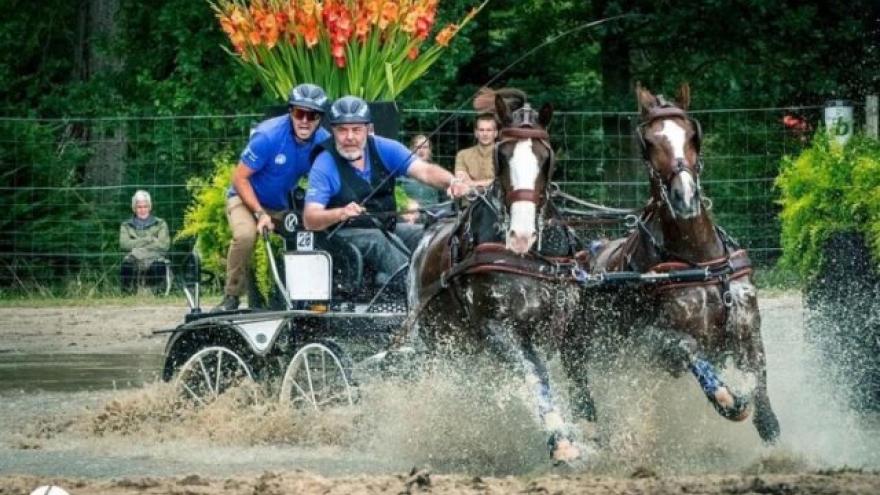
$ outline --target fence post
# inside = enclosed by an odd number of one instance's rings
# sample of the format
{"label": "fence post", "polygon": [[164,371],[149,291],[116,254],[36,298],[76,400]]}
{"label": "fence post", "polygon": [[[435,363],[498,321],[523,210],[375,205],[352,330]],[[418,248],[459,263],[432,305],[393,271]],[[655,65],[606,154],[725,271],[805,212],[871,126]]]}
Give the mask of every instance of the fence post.
{"label": "fence post", "polygon": [[866,124],[865,131],[868,136],[874,138],[878,138],[878,95],[868,95],[866,98]]}

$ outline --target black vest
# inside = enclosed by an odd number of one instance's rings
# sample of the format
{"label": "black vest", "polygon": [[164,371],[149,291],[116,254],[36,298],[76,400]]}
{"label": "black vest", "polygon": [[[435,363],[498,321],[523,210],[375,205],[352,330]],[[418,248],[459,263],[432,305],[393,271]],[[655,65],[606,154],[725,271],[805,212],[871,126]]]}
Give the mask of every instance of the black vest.
{"label": "black vest", "polygon": [[[375,188],[380,187],[364,205],[368,213],[377,213],[383,220],[383,224],[387,219],[396,217],[396,203],[394,195],[395,180],[386,180],[389,173],[379,154],[373,137],[368,135],[366,150],[369,154],[369,159],[371,167],[371,174],[369,183],[362,179],[356,172],[353,166],[339,154],[333,137],[315,146],[318,151],[327,151],[334,159],[340,179],[340,189],[337,194],[330,198],[326,208],[343,207],[352,202],[361,203]],[[356,218],[348,221],[346,225],[350,227],[375,228],[377,226],[370,219]]]}

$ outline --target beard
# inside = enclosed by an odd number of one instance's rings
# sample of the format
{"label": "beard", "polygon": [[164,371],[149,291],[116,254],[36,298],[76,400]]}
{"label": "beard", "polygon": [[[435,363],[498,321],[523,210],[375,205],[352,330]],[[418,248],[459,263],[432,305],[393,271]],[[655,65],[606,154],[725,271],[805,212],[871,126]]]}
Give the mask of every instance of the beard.
{"label": "beard", "polygon": [[363,148],[355,150],[347,151],[342,147],[337,144],[336,147],[339,154],[344,158],[350,161],[354,161],[362,158],[363,154]]}

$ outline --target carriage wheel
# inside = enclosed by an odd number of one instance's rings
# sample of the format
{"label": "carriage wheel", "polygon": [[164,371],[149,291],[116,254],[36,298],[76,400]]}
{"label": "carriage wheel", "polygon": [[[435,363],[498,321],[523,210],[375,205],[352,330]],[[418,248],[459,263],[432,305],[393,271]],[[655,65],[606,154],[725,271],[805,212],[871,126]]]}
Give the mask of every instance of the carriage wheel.
{"label": "carriage wheel", "polygon": [[282,404],[288,404],[297,408],[307,408],[315,410],[341,405],[350,405],[354,403],[350,375],[351,366],[347,358],[336,345],[329,343],[310,343],[299,349],[292,359],[285,373],[281,387],[280,400]]}
{"label": "carriage wheel", "polygon": [[220,346],[212,346],[201,349],[189,358],[181,367],[174,382],[181,395],[201,405],[205,405],[217,399],[221,394],[234,387],[254,381],[250,368],[240,356],[228,348]]}

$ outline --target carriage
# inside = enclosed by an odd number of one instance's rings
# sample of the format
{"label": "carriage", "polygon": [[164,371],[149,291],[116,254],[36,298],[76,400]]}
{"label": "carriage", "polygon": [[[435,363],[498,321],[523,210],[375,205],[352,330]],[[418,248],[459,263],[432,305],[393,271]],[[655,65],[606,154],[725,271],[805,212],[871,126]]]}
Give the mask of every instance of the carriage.
{"label": "carriage", "polygon": [[385,349],[396,331],[400,329],[407,315],[406,294],[399,290],[407,271],[403,269],[382,286],[372,283],[373,275],[356,246],[332,238],[332,233],[307,231],[302,226],[300,210],[288,212],[278,233],[282,242],[281,255],[276,257],[268,233],[260,241],[267,252],[273,287],[268,308],[252,308],[206,313],[200,307],[199,293],[202,277],[198,256],[193,252],[185,262],[184,290],[190,310],[182,323],[174,329],[158,332],[168,334],[162,376],[165,381],[174,381],[183,397],[202,404],[212,401],[225,391],[244,382],[266,383],[278,390],[282,402],[315,409],[354,401],[355,365]]}

